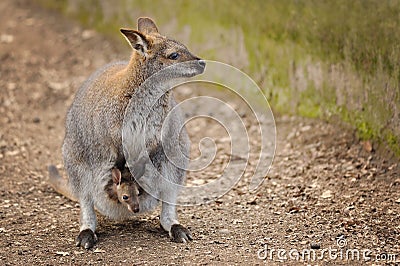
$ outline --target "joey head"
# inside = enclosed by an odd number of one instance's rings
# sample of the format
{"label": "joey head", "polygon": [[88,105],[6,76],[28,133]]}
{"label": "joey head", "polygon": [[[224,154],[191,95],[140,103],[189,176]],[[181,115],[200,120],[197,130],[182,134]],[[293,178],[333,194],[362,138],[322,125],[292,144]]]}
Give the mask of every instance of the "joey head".
{"label": "joey head", "polygon": [[139,213],[139,196],[143,191],[137,183],[131,174],[128,168],[123,168],[122,172],[117,168],[112,168],[112,178],[105,188],[109,197],[115,201],[117,201],[126,206],[128,210],[134,213]]}

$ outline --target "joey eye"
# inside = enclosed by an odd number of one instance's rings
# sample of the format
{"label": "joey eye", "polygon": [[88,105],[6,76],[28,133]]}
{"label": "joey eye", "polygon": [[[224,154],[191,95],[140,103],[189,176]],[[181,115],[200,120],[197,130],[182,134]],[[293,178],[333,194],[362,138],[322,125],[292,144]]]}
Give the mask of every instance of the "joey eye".
{"label": "joey eye", "polygon": [[177,60],[179,57],[180,56],[179,53],[175,52],[171,53],[169,56],[168,54],[168,59],[173,60]]}
{"label": "joey eye", "polygon": [[129,199],[129,196],[125,195],[124,196],[123,194],[122,199],[126,201],[127,200]]}

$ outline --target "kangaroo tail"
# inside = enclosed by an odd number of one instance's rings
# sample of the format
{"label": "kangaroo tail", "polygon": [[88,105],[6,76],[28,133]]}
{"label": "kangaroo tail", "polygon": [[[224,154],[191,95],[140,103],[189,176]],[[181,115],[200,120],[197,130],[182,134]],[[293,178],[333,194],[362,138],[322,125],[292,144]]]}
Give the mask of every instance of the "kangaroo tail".
{"label": "kangaroo tail", "polygon": [[68,179],[61,177],[58,170],[57,169],[54,165],[50,165],[48,166],[49,176],[49,182],[51,186],[52,186],[54,190],[73,201],[78,201],[74,194],[72,192],[68,184]]}

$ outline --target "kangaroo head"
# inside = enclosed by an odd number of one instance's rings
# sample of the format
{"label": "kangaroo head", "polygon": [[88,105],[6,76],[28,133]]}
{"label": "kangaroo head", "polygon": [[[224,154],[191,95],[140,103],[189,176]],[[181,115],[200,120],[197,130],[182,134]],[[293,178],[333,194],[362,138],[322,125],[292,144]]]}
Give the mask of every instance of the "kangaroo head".
{"label": "kangaroo head", "polygon": [[149,18],[138,18],[138,30],[126,29],[122,29],[120,30],[127,40],[133,49],[133,55],[140,65],[143,77],[147,78],[158,71],[166,67],[177,63],[189,61],[197,61],[202,69],[199,73],[204,69],[205,63],[196,56],[191,53],[184,45],[177,41],[168,38],[160,34],[153,20]]}

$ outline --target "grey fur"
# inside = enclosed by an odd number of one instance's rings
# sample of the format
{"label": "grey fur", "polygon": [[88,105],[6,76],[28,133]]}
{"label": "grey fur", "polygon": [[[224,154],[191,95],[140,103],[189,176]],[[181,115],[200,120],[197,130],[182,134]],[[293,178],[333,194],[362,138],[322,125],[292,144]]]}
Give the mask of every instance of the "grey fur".
{"label": "grey fur", "polygon": [[[147,192],[140,196],[140,213],[153,209],[157,204],[159,199],[163,200],[161,215],[161,224],[164,229],[170,232],[172,225],[179,224],[177,219],[175,205],[178,194],[177,186],[172,186],[164,180],[183,185],[185,177],[185,171],[170,163],[164,153],[164,138],[160,134],[166,115],[176,104],[171,92],[163,94],[169,88],[170,82],[178,78],[200,74],[204,69],[204,63],[200,63],[199,59],[191,54],[182,44],[159,35],[148,18],[139,20],[139,28],[153,27],[147,31],[153,35],[146,36],[136,31],[124,30],[123,34],[132,34],[127,38],[130,42],[137,40],[147,44],[158,43],[148,51],[143,49],[149,47],[140,47],[143,51],[134,55],[129,63],[119,62],[107,65],[92,75],[80,88],[67,114],[65,139],[62,147],[65,168],[68,174],[70,190],[80,203],[80,231],[76,244],[90,249],[97,239],[95,232],[97,222],[95,208],[104,215],[119,220],[128,218],[134,215],[125,207],[107,197],[104,188],[111,178],[111,169],[127,156],[128,165],[134,166],[136,161],[143,161],[143,156],[149,153],[152,164],[146,163],[145,172],[139,180]],[[175,115],[164,128],[163,134],[178,134],[182,127],[182,118],[177,111]],[[176,49],[181,53],[181,61],[189,61],[169,69],[161,75],[152,75],[168,66],[180,62],[166,59],[165,51]],[[180,133],[180,143],[183,154],[175,156],[185,165],[188,157],[189,141],[186,131]],[[113,79],[115,75],[126,70],[132,71],[132,76],[121,80]],[[184,243],[188,230],[172,234],[183,238],[173,240]],[[124,95],[108,92],[122,88]],[[122,137],[129,143],[122,148]],[[153,38],[152,42],[142,38]],[[131,100],[124,100],[126,96],[130,96]],[[166,147],[177,144],[167,143]],[[144,142],[143,138],[143,131],[146,135]],[[141,60],[138,55],[146,57]],[[143,114],[150,114],[146,118]],[[131,63],[135,64],[132,70]],[[134,43],[130,43],[134,49]]]}

